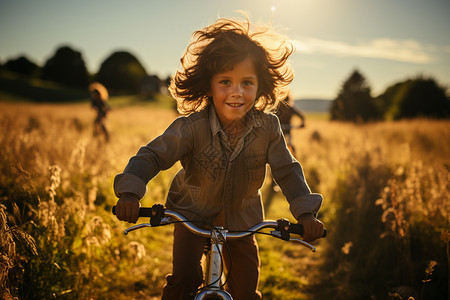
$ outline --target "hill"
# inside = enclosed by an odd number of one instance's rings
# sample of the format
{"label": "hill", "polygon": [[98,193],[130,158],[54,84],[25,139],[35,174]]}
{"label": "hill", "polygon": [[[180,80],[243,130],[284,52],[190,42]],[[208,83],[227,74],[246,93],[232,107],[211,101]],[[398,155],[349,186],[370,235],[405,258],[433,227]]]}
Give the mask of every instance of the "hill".
{"label": "hill", "polygon": [[33,79],[21,76],[12,72],[0,71],[0,91],[13,97],[26,98],[38,102],[61,102],[85,100],[89,98],[87,87],[85,89],[76,87],[71,87],[48,81],[37,79]]}

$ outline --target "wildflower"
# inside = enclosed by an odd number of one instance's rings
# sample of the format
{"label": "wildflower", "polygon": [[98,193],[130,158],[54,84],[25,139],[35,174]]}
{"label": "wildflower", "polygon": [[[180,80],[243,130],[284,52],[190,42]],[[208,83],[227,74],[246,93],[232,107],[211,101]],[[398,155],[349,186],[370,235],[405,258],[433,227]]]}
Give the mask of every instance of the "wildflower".
{"label": "wildflower", "polygon": [[351,247],[352,249],[353,243],[354,242],[349,241],[348,243],[347,241],[341,249],[342,253],[346,255],[348,255],[350,252]]}

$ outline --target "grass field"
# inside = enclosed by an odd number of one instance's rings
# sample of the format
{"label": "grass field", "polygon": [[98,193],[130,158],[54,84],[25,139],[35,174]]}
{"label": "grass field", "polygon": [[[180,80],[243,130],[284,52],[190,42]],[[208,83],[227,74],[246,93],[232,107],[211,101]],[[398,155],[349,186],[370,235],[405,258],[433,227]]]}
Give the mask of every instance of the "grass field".
{"label": "grass field", "polygon": [[[111,99],[113,109],[108,119],[112,142],[107,143],[92,134],[94,114],[87,103],[60,105],[0,102],[0,169],[0,298],[5,299],[158,299],[165,277],[170,270],[171,227],[135,232],[127,236],[122,234],[127,225],[118,221],[110,213],[111,206],[117,202],[112,190],[112,181],[139,147],[160,134],[177,115],[168,105],[136,104],[129,106],[130,99]],[[307,127],[293,132],[298,156],[312,190],[323,194],[325,199],[320,216],[330,231],[328,238],[316,243],[319,252],[313,254],[301,246],[259,236],[262,262],[260,289],[266,299],[398,299],[394,297],[421,299],[448,299],[448,268],[450,201],[450,121],[418,120],[360,125],[330,122],[319,116],[307,118]],[[149,183],[149,192],[141,202],[145,206],[163,202],[171,179],[179,164],[161,173]],[[266,214],[267,218],[291,217],[285,200],[278,194]]]}

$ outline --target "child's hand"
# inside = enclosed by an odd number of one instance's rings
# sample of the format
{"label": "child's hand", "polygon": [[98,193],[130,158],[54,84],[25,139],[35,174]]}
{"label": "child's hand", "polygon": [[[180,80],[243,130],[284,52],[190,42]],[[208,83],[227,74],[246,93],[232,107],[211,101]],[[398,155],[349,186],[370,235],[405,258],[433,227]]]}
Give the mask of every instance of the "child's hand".
{"label": "child's hand", "polygon": [[304,232],[303,237],[304,241],[309,242],[311,242],[317,239],[322,237],[324,232],[324,226],[322,222],[316,218],[315,217],[312,213],[308,213],[300,216],[299,221],[303,226],[304,228]]}
{"label": "child's hand", "polygon": [[130,223],[136,223],[137,219],[138,219],[139,209],[141,205],[139,199],[135,194],[129,193],[123,193],[120,198],[117,202],[116,207],[116,215],[118,219],[122,221],[126,221]]}

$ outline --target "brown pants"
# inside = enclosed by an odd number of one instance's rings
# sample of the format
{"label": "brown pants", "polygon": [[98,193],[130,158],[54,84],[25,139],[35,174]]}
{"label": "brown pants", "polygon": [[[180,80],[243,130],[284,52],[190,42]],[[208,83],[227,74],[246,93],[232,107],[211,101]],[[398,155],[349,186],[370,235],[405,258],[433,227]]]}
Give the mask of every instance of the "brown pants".
{"label": "brown pants", "polygon": [[[173,273],[166,277],[167,282],[163,289],[163,293],[162,300],[176,300],[193,299],[193,296],[203,281],[203,275],[201,261],[204,247],[207,241],[206,238],[197,236],[186,229],[180,224],[176,224],[174,231],[173,260]],[[261,293],[257,290],[259,279],[259,271],[260,267],[259,250],[254,236],[232,241],[227,241],[231,254],[231,270],[227,284],[227,290],[235,300],[245,300],[262,299]],[[229,267],[230,259],[226,244],[223,247],[223,254],[225,262],[225,266]]]}

